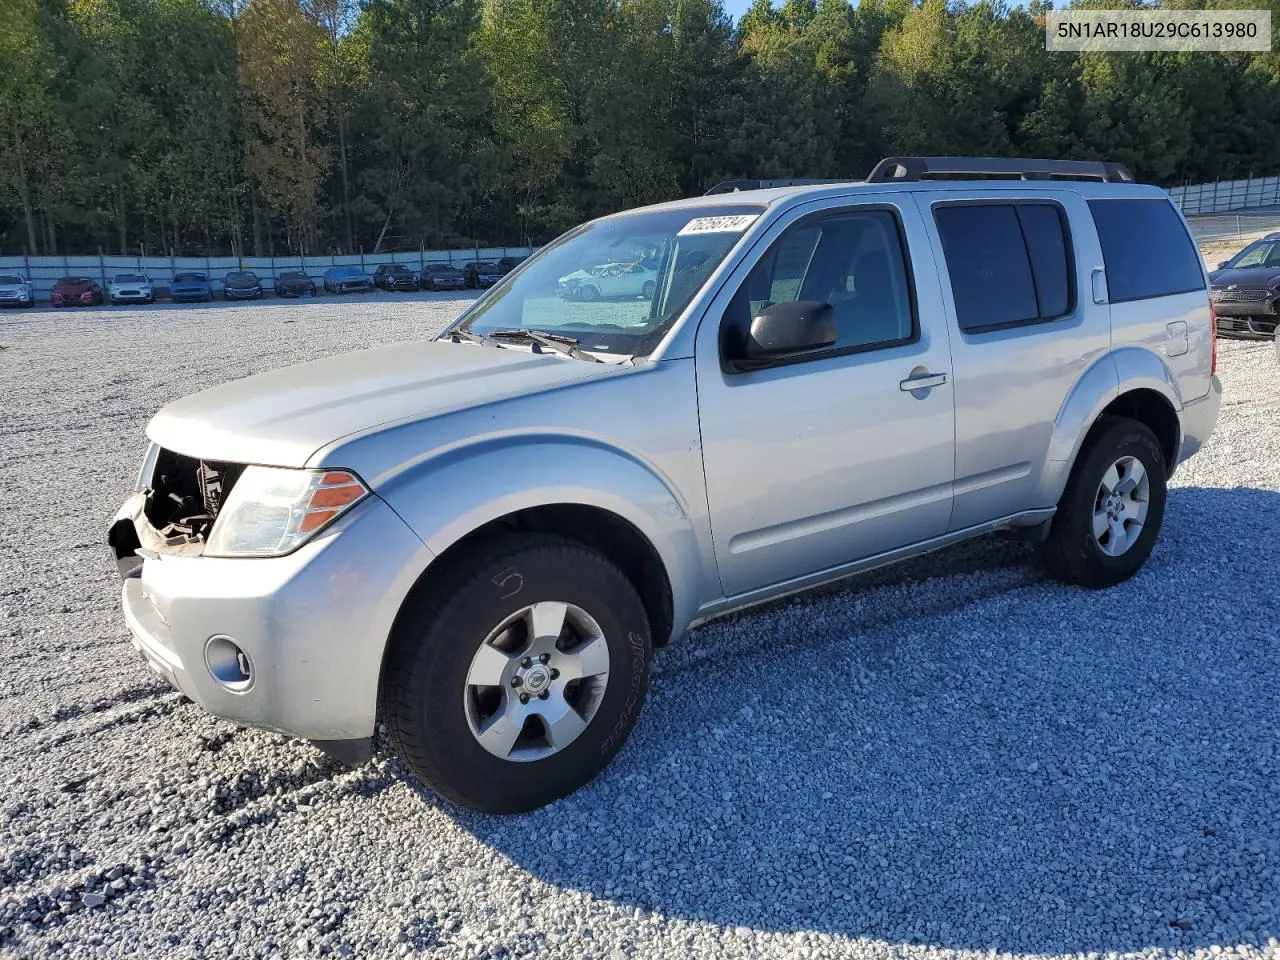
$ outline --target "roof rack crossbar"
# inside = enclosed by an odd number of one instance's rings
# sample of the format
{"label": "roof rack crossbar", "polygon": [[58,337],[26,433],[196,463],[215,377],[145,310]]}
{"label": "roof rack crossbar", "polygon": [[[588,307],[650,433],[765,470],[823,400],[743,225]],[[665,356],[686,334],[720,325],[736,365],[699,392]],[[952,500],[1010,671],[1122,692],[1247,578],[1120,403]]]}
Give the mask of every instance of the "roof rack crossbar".
{"label": "roof rack crossbar", "polygon": [[750,190],[798,186],[806,186],[836,184],[854,182],[847,179],[772,179],[768,180],[740,179],[724,181],[711,187],[704,195],[708,196]]}
{"label": "roof rack crossbar", "polygon": [[889,157],[880,161],[867,178],[868,183],[912,182],[927,179],[944,179],[950,176],[991,176],[1014,177],[1025,180],[1070,179],[1095,179],[1110,183],[1133,183],[1135,178],[1125,165],[1112,162],[983,157]]}

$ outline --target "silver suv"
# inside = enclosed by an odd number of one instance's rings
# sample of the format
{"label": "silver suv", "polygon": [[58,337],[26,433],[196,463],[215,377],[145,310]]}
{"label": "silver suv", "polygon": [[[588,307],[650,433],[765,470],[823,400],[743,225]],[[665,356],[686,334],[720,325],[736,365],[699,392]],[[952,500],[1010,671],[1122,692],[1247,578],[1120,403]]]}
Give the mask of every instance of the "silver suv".
{"label": "silver suv", "polygon": [[[996,530],[1037,540],[1051,577],[1104,589],[1136,573],[1152,550],[1164,513],[1167,477],[1209,438],[1221,405],[1207,276],[1184,221],[1165,195],[1112,164],[900,157],[882,162],[865,182],[744,185],[603,218],[570,231],[504,278],[436,340],[336,356],[222,385],[166,405],[148,425],[151,444],[135,488],[110,530],[133,642],[155,671],[217,716],[307,739],[349,763],[368,757],[379,717],[406,764],[441,796],[482,811],[526,811],[569,793],[597,774],[626,741],[645,696],[652,650],[714,616]],[[560,278],[604,264],[642,265],[653,285],[591,298],[563,298]]]}

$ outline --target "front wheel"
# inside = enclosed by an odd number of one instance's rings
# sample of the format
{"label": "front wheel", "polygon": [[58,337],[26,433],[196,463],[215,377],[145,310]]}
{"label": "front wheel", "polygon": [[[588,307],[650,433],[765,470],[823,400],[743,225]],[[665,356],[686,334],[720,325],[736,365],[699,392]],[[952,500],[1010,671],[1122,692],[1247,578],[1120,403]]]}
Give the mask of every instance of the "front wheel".
{"label": "front wheel", "polygon": [[600,292],[596,287],[589,285],[583,285],[578,288],[578,299],[589,302],[597,300],[600,296]]}
{"label": "front wheel", "polygon": [[655,281],[645,281],[642,288],[642,297],[648,300],[652,300],[656,289]]}
{"label": "front wheel", "polygon": [[483,543],[456,560],[448,572],[419,591],[402,612],[392,638],[382,683],[382,707],[391,739],[410,768],[436,793],[464,807],[495,814],[532,810],[575,791],[602,771],[625,741],[635,721],[647,687],[651,642],[648,620],[635,588],[606,556],[572,541],[548,535],[519,535]]}
{"label": "front wheel", "polygon": [[1109,417],[1099,424],[1079,456],[1054,517],[1047,540],[1039,548],[1049,574],[1056,579],[1093,588],[1111,587],[1134,575],[1150,555],[1161,526],[1166,498],[1167,467],[1159,441],[1146,425],[1125,417]]}

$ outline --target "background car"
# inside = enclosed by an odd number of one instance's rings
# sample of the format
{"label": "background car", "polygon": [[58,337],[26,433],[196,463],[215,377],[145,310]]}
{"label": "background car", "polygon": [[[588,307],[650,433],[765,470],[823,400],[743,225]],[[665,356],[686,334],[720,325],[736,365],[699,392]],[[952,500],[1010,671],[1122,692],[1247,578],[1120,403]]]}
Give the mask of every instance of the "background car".
{"label": "background car", "polygon": [[34,306],[35,301],[34,292],[30,284],[23,275],[6,273],[0,275],[0,306],[22,306],[29,307]]}
{"label": "background car", "polygon": [[463,271],[467,286],[476,289],[490,287],[501,279],[504,273],[496,263],[489,261],[471,261],[464,266]]}
{"label": "background car", "polygon": [[394,263],[378,265],[373,277],[373,285],[389,291],[415,291],[419,289],[418,280],[410,269],[403,264]]}
{"label": "background car", "polygon": [[564,300],[594,300],[604,298],[619,298],[652,297],[656,288],[657,273],[653,266],[643,262],[638,261],[629,263],[619,262],[601,264],[574,272],[559,278],[558,293]]}
{"label": "background car", "polygon": [[96,280],[87,277],[79,276],[77,277],[65,277],[57,281],[51,292],[51,302],[54,306],[99,305],[104,302],[103,290]]}
{"label": "background car", "polygon": [[317,291],[315,279],[304,273],[288,271],[280,274],[275,281],[274,288],[275,296],[293,298],[305,295],[315,296]]}
{"label": "background car", "polygon": [[527,256],[506,256],[501,258],[496,262],[504,275],[512,271],[522,263],[529,258]]}
{"label": "background car", "polygon": [[1211,297],[1215,308],[1218,332],[1228,336],[1255,339],[1268,339],[1276,335],[1280,312],[1280,233],[1271,233],[1247,246],[1233,257],[1220,263],[1217,270],[1210,273]]}
{"label": "background car", "polygon": [[143,273],[119,273],[112,278],[108,285],[108,294],[111,304],[116,305],[124,303],[155,303],[155,298],[151,280]]}
{"label": "background car", "polygon": [[325,271],[323,278],[324,289],[328,292],[337,293],[369,292],[373,287],[372,280],[358,267],[334,267]]}
{"label": "background car", "polygon": [[463,271],[448,264],[427,264],[423,269],[420,278],[420,288],[435,291],[447,289],[462,289],[468,284]]}
{"label": "background car", "polygon": [[256,274],[250,271],[237,271],[226,274],[223,281],[224,300],[253,299],[261,299],[264,295],[262,284]]}
{"label": "background car", "polygon": [[212,286],[206,274],[201,272],[188,271],[175,273],[169,289],[170,300],[174,302],[202,301],[211,302],[214,296]]}

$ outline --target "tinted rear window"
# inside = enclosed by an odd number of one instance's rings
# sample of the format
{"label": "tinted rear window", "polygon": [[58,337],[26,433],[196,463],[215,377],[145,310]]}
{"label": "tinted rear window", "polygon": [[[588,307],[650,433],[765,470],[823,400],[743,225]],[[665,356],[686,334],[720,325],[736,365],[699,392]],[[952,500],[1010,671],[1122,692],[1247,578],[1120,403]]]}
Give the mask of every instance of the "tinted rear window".
{"label": "tinted rear window", "polygon": [[1038,308],[1028,255],[1013,204],[948,206],[937,208],[935,215],[943,244],[960,329],[972,331],[1033,320],[1038,317]]}
{"label": "tinted rear window", "polygon": [[1089,204],[1098,232],[1103,253],[1109,298],[1114,303],[1202,290],[1205,286],[1199,256],[1178,214],[1168,200],[1090,200]]}
{"label": "tinted rear window", "polygon": [[1058,205],[1044,202],[998,203],[943,205],[934,210],[943,247],[960,329],[972,333],[1009,326],[1053,320],[1070,312],[1073,304],[1068,235]]}
{"label": "tinted rear window", "polygon": [[1056,206],[1048,204],[1020,204],[1015,207],[1020,223],[1030,258],[1039,306],[1039,313],[1042,318],[1058,317],[1068,312],[1072,306],[1068,273],[1070,260],[1061,213]]}

